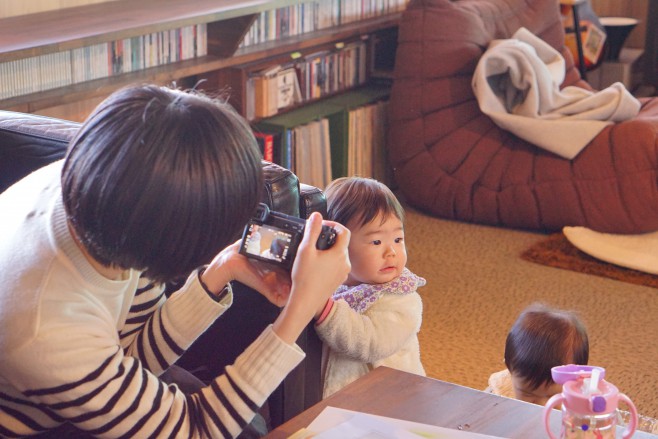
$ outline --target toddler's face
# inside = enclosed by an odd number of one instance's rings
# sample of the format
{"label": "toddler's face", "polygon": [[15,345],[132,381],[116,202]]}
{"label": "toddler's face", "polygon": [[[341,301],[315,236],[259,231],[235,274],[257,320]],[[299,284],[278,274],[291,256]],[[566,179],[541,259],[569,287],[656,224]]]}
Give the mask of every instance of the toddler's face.
{"label": "toddler's face", "polygon": [[549,398],[556,394],[560,393],[562,390],[562,385],[552,382],[549,384],[543,384],[535,389],[531,388],[523,377],[519,377],[513,373],[511,375],[516,399],[541,405],[545,405]]}
{"label": "toddler's face", "polygon": [[402,222],[394,215],[388,215],[382,223],[382,216],[378,215],[369,223],[361,227],[357,226],[351,222],[346,225],[351,232],[351,236],[348,249],[352,269],[345,284],[351,286],[363,283],[372,284],[379,284],[389,282],[400,275],[407,262],[407,256]]}

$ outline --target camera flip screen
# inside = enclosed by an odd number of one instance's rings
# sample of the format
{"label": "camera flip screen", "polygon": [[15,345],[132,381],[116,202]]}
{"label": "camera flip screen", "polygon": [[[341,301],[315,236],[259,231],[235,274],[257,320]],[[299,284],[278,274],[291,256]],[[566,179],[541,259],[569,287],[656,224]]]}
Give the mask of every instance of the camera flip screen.
{"label": "camera flip screen", "polygon": [[259,259],[286,265],[289,256],[291,244],[293,240],[293,234],[288,231],[269,225],[250,222],[243,244],[244,252],[251,257]]}
{"label": "camera flip screen", "polygon": [[[306,220],[270,210],[266,204],[260,203],[254,216],[245,227],[239,252],[247,257],[271,263],[287,269],[291,269],[300,243],[303,237]],[[333,245],[337,233],[330,227],[325,225],[321,234],[316,244],[316,248],[323,250]]]}

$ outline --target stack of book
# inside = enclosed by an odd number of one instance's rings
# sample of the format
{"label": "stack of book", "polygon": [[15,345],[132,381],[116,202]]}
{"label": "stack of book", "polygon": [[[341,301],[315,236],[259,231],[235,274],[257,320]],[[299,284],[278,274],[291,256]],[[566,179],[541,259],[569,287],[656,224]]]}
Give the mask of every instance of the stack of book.
{"label": "stack of book", "polygon": [[329,127],[329,119],[323,118],[292,128],[292,143],[294,163],[293,167],[300,182],[308,184],[316,187],[323,188],[332,180],[331,157],[331,145]]}
{"label": "stack of book", "polygon": [[250,120],[272,116],[276,114],[280,110],[291,106],[302,101],[302,97],[296,70],[293,66],[275,65],[264,70],[256,72],[248,77],[246,84],[246,117]]}
{"label": "stack of book", "polygon": [[351,175],[372,177],[389,184],[391,175],[387,166],[386,153],[386,100],[390,89],[386,86],[370,86],[301,107],[292,111],[259,121],[254,124],[254,129],[261,146],[264,159],[281,165],[293,171],[303,183],[323,188],[334,178]]}
{"label": "stack of book", "polygon": [[293,36],[341,25],[352,22],[403,11],[409,0],[372,0],[368,1],[358,0],[318,0],[266,11],[260,13],[243,40],[241,47],[250,46],[287,37]]}
{"label": "stack of book", "polygon": [[386,141],[385,136],[387,101],[378,101],[378,102],[353,109],[348,112],[348,146],[347,175],[369,176],[379,180],[386,180],[385,166],[386,158],[384,146]]}
{"label": "stack of book", "polygon": [[207,24],[199,24],[171,30],[54,53],[0,63],[0,99],[15,97],[97,79],[145,69],[207,55]]}
{"label": "stack of book", "polygon": [[[297,104],[321,98],[365,83],[367,79],[366,54],[366,42],[358,41],[329,50],[313,53],[288,64],[276,64],[249,74],[245,84],[245,115],[247,119],[252,120],[273,116],[281,110]],[[248,70],[253,67],[248,65],[241,68]]]}

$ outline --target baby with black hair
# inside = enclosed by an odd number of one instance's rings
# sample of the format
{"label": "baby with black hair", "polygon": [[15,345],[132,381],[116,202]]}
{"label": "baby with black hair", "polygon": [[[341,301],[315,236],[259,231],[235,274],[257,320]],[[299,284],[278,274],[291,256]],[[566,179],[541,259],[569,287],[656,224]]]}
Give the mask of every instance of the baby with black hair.
{"label": "baby with black hair", "polygon": [[504,358],[506,369],[492,374],[489,379],[488,392],[538,404],[544,404],[553,395],[561,392],[561,386],[553,381],[551,375],[551,367],[567,364],[587,364],[589,356],[589,341],[585,326],[574,312],[557,309],[540,303],[533,303],[522,311],[507,335]]}
{"label": "baby with black hair", "polygon": [[[586,327],[575,312],[555,308],[537,302],[530,305],[523,310],[511,328],[506,339],[504,358],[506,369],[492,374],[489,378],[487,392],[528,402],[544,405],[551,396],[562,392],[562,386],[552,380],[551,369],[555,366],[570,364],[587,365],[589,357],[589,342]],[[658,421],[653,418],[638,414],[638,422],[637,429],[658,434]],[[627,424],[630,418],[629,411],[619,410],[619,425]]]}

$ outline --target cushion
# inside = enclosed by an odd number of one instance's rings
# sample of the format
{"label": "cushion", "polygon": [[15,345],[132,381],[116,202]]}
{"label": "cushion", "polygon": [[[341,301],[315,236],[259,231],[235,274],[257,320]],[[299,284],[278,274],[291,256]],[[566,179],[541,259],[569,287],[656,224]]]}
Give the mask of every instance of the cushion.
{"label": "cushion", "polygon": [[658,232],[653,232],[631,235],[604,233],[594,231],[585,227],[564,227],[563,232],[567,239],[577,248],[593,257],[609,263],[651,274],[658,275]]}

